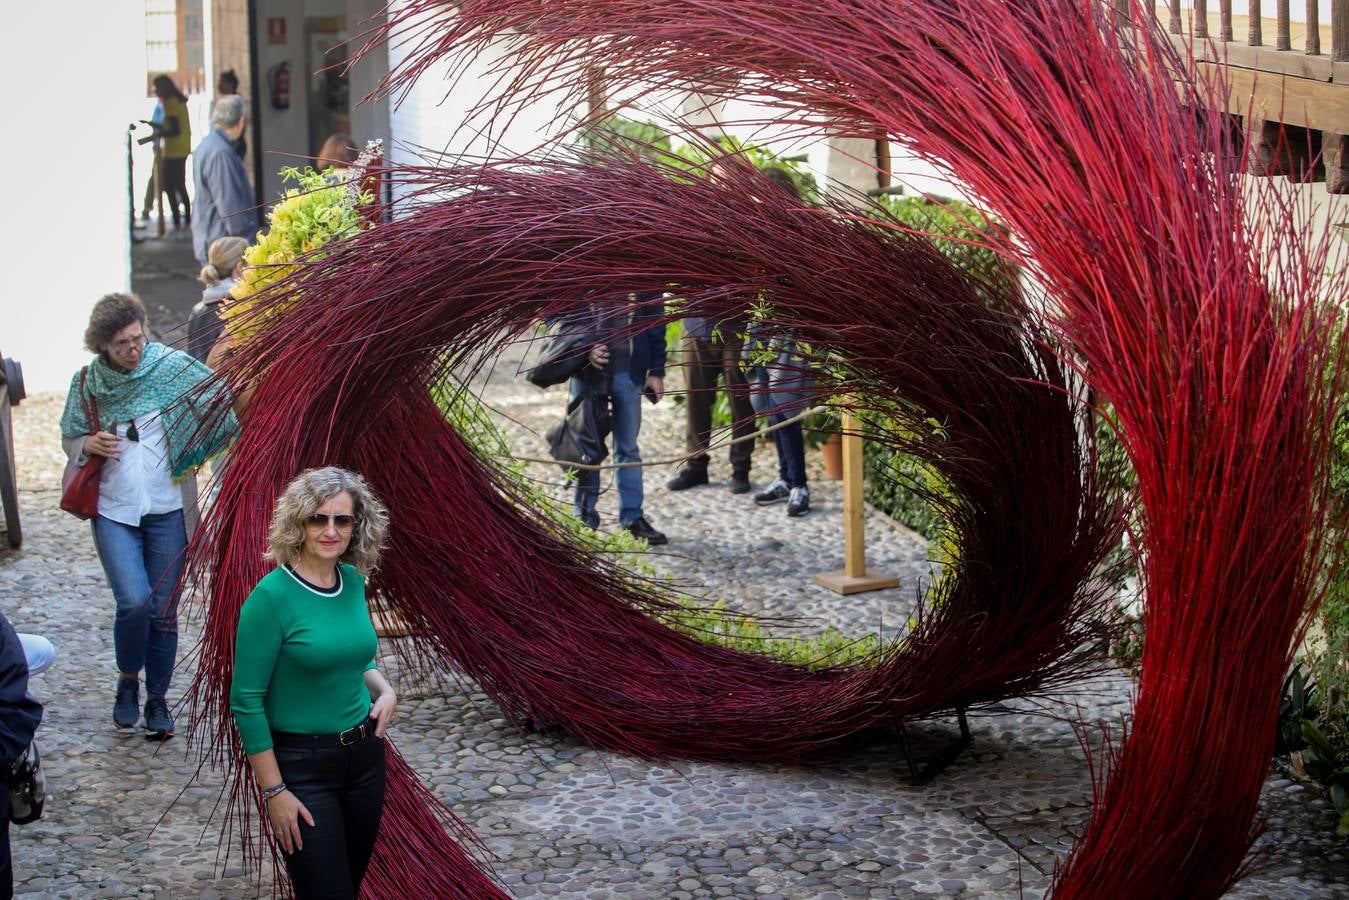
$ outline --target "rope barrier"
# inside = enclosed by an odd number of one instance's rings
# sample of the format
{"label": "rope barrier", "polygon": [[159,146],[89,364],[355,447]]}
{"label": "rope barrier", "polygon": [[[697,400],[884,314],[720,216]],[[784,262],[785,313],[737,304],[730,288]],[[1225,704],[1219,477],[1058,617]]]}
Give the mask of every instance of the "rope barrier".
{"label": "rope barrier", "polygon": [[[696,454],[688,454],[649,461],[645,460],[633,462],[601,464],[562,463],[551,457],[537,457],[512,454],[512,459],[526,462],[564,465],[564,468],[591,471],[614,470],[624,468],[661,466],[685,463]],[[814,413],[828,411],[828,406],[817,406],[800,412],[786,420],[772,425],[765,429],[756,429],[754,433],[709,444],[708,452],[743,441],[756,440],[761,434],[770,434],[777,430],[799,422]]]}

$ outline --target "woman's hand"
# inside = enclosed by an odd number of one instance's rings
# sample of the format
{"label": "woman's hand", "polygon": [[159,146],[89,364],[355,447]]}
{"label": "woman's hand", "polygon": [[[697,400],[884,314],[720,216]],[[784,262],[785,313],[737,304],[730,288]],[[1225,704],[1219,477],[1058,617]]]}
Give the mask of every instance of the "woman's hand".
{"label": "woman's hand", "polygon": [[302,847],[302,843],[299,822],[302,818],[311,828],[315,824],[312,816],[300,800],[287,789],[266,801],[268,816],[273,833],[285,853],[289,855],[299,851]]}
{"label": "woman's hand", "polygon": [[397,699],[392,687],[382,692],[372,704],[368,717],[376,720],[375,734],[382,739],[392,720],[396,709]]}
{"label": "woman's hand", "polygon": [[589,363],[596,368],[602,368],[609,362],[610,354],[608,347],[602,343],[597,343],[592,346],[588,354]]}
{"label": "woman's hand", "polygon": [[657,403],[665,396],[665,391],[663,377],[659,376],[651,375],[646,378],[644,388],[644,392],[649,392],[648,395],[655,398],[650,402]]}
{"label": "woman's hand", "polygon": [[87,458],[96,455],[116,459],[120,451],[120,439],[115,435],[105,430],[88,435],[84,440],[82,451]]}

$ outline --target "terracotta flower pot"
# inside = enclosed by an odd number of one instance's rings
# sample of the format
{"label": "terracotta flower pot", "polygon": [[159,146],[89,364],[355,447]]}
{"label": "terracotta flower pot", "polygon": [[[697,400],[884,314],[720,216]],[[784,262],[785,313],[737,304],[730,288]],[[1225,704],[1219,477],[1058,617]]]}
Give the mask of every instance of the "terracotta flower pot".
{"label": "terracotta flower pot", "polygon": [[828,478],[835,480],[841,479],[843,467],[842,460],[842,440],[840,434],[831,434],[827,441],[820,446],[825,473]]}

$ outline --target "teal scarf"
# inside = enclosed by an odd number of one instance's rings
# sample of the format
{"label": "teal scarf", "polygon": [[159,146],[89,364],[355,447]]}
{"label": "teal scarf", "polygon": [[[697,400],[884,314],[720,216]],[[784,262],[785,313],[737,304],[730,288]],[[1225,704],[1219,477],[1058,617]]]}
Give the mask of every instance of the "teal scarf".
{"label": "teal scarf", "polygon": [[214,373],[190,355],[157,343],[147,343],[139,366],[129,372],[120,372],[111,367],[102,353],[89,364],[85,387],[97,404],[100,423],[88,423],[78,373],[73,376],[61,422],[62,436],[67,439],[92,433],[102,428],[153,413],[161,413],[173,478],[182,477],[225,449],[238,427],[222,384],[217,382],[198,390]]}

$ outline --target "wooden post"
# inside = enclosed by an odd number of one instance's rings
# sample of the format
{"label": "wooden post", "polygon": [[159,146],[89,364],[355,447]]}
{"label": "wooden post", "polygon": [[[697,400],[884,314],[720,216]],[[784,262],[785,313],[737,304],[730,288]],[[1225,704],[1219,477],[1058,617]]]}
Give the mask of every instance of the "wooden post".
{"label": "wooden post", "polygon": [[864,473],[863,446],[860,423],[850,411],[843,416],[843,473],[844,569],[816,574],[813,579],[817,584],[844,595],[899,586],[899,578],[867,568],[865,560],[865,536],[863,486]]}

